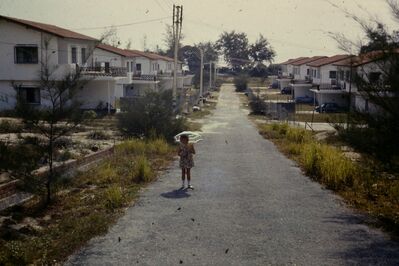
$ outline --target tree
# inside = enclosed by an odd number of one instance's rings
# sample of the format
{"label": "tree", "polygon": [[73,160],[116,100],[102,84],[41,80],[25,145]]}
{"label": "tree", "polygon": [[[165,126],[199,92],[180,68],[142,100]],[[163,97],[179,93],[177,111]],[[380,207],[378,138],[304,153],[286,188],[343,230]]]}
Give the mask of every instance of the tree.
{"label": "tree", "polygon": [[123,112],[118,115],[118,128],[126,135],[142,138],[159,137],[163,136],[168,140],[172,140],[174,135],[175,135],[183,130],[183,120],[175,118],[173,107],[173,99],[171,90],[167,90],[159,93],[157,92],[148,92],[144,97],[135,99],[131,101],[126,101],[121,103]]}
{"label": "tree", "polygon": [[105,30],[101,35],[100,39],[102,40],[102,43],[115,47],[119,47],[121,45],[121,41],[117,33],[117,29],[115,26],[111,26],[110,28]]}
{"label": "tree", "polygon": [[57,75],[58,67],[49,64],[52,54],[49,48],[49,40],[44,40],[44,54],[41,60],[40,83],[40,94],[43,104],[38,107],[27,104],[24,88],[20,84],[14,83],[14,88],[16,89],[17,101],[16,111],[18,116],[23,119],[26,128],[30,128],[35,133],[42,139],[44,143],[38,143],[38,145],[44,145],[43,150],[47,163],[49,171],[47,176],[42,181],[42,185],[45,186],[47,203],[51,203],[53,183],[56,181],[56,173],[54,173],[54,164],[55,142],[63,136],[67,135],[79,125],[84,118],[80,110],[80,104],[76,99],[76,94],[85,84],[87,80],[82,79],[82,75],[78,67],[75,71],[71,71],[60,78]]}
{"label": "tree", "polygon": [[[395,164],[399,168],[399,163],[395,159],[398,155],[399,140],[397,137],[399,133],[399,57],[398,50],[399,46],[398,31],[389,32],[382,22],[371,20],[375,23],[371,23],[352,14],[347,13],[363,28],[368,44],[355,46],[355,42],[341,35],[335,34],[334,37],[345,51],[352,51],[354,47],[358,48],[360,61],[364,58],[373,59],[373,63],[375,68],[372,73],[360,66],[355,68],[352,79],[358,90],[369,103],[371,105],[375,106],[376,112],[366,112],[359,110],[352,109],[349,118],[347,130],[341,129],[341,135],[359,149],[363,151],[374,155],[382,161],[392,166]],[[398,1],[394,0],[387,0],[395,19],[399,21],[399,14]]]}
{"label": "tree", "polygon": [[249,42],[246,34],[234,31],[228,32],[224,31],[220,36],[216,43],[216,49],[223,54],[225,61],[229,63],[232,68],[236,71],[240,71],[244,69],[251,61],[249,59]]}
{"label": "tree", "polygon": [[260,34],[259,37],[254,44],[251,44],[249,48],[249,57],[254,61],[255,65],[255,67],[259,65],[263,65],[267,62],[271,63],[272,62],[274,57],[275,57],[275,52],[268,41],[264,36]]}
{"label": "tree", "polygon": [[[166,45],[166,50],[161,50],[161,48],[158,52],[159,54],[167,56],[173,58],[174,56],[175,45],[175,41],[173,32],[173,28],[172,25],[167,24],[166,27],[163,40],[165,47]],[[181,34],[178,45],[179,49],[183,46],[182,43],[185,37],[184,34]],[[183,59],[181,56],[181,52],[178,58],[182,61]]]}

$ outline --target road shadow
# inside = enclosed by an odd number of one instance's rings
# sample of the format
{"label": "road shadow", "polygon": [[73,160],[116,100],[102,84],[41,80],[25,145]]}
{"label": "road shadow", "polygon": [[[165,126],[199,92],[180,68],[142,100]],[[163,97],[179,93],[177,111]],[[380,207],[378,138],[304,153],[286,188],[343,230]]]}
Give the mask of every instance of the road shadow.
{"label": "road shadow", "polygon": [[[344,251],[338,252],[333,255],[342,258],[343,258],[352,264],[359,265],[399,265],[399,243],[382,236],[376,236],[369,231],[366,227],[349,230],[341,235],[341,239],[346,242],[352,247]],[[329,217],[324,221],[327,223],[335,223],[348,225],[353,224],[365,225],[365,218],[360,215],[336,215],[338,216]],[[350,245],[351,243],[357,243],[356,245]],[[359,243],[363,243],[360,246]]]}
{"label": "road shadow", "polygon": [[176,199],[187,198],[191,196],[191,195],[187,193],[187,189],[178,189],[168,192],[162,193],[161,196],[165,198],[172,199]]}

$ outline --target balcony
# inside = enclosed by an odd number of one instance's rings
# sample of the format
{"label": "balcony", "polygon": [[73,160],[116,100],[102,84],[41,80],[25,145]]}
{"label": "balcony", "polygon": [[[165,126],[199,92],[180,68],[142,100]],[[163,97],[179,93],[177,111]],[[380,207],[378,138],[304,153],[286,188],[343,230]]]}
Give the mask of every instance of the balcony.
{"label": "balcony", "polygon": [[126,77],[127,75],[127,69],[123,67],[80,67],[79,69],[83,75],[87,75],[99,77]]}

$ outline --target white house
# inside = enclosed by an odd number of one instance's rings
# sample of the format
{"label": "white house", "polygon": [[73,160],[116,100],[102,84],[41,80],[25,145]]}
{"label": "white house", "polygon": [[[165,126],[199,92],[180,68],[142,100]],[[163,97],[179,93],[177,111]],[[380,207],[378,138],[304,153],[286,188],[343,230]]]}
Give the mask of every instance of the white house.
{"label": "white house", "polygon": [[[126,50],[99,43],[97,39],[52,25],[2,16],[0,16],[0,30],[1,34],[0,47],[0,59],[2,63],[0,67],[0,110],[14,108],[16,103],[16,91],[13,87],[18,87],[28,103],[38,105],[46,105],[46,100],[39,86],[40,76],[44,61],[53,70],[51,78],[60,79],[67,73],[79,69],[88,82],[79,92],[77,96],[83,104],[82,108],[86,109],[105,108],[109,107],[116,108],[121,97],[143,96],[147,90],[172,89],[172,71],[173,59],[152,53],[148,53],[132,50]],[[182,65],[179,61],[178,80],[178,88],[183,88],[184,77],[182,73]]]}
{"label": "white house", "polygon": [[279,76],[277,79],[278,88],[281,90],[282,89],[288,87],[292,80],[294,76],[294,72],[293,70],[294,68],[293,63],[308,58],[306,57],[298,57],[300,58],[291,59],[279,64],[281,68],[281,73],[280,71]]}
{"label": "white house", "polygon": [[338,83],[338,67],[333,63],[347,59],[351,57],[350,55],[337,55],[333,56],[324,58],[311,62],[307,64],[310,70],[310,74],[313,85],[312,91],[317,102],[320,105],[324,103],[335,103],[342,107],[348,106],[348,98],[345,92],[341,88]]}
{"label": "white house", "polygon": [[42,92],[39,87],[40,73],[45,61],[51,70],[53,79],[60,79],[69,71],[75,71],[77,65],[82,66],[91,64],[92,60],[91,53],[99,41],[94,38],[74,32],[52,25],[14,18],[2,16],[0,16],[0,31],[1,35],[0,44],[0,109],[13,109],[16,103],[16,91],[13,87],[17,86],[28,103],[38,105],[47,103],[42,96]]}
{"label": "white house", "polygon": [[[334,63],[338,70],[337,81],[338,85],[342,88],[342,90],[349,94],[351,99],[351,106],[359,111],[368,112],[378,112],[378,107],[369,102],[367,94],[358,89],[352,78],[356,75],[371,83],[382,83],[384,78],[384,71],[381,67],[381,58],[385,55],[380,51],[374,51],[345,59]],[[390,95],[386,96],[390,98]]]}
{"label": "white house", "polygon": [[307,64],[308,64],[314,61],[324,58],[326,58],[326,56],[315,56],[313,57],[307,58],[291,63],[293,66],[293,70],[294,78],[291,83],[290,85],[292,89],[294,98],[303,97],[313,97],[313,93],[311,92],[312,86],[310,73],[310,69]]}

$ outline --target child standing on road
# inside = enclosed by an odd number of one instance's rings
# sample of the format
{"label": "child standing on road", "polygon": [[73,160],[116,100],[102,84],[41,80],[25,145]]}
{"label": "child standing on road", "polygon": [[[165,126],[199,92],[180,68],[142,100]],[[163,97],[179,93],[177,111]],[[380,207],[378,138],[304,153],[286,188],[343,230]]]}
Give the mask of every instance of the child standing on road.
{"label": "child standing on road", "polygon": [[194,165],[193,156],[194,153],[195,155],[195,150],[193,144],[189,144],[189,139],[188,135],[181,135],[180,138],[180,143],[178,151],[178,155],[180,156],[180,166],[182,170],[182,185],[181,189],[184,189],[185,185],[185,177],[187,176],[188,185],[187,189],[193,189],[193,188],[190,183],[191,179],[191,172],[190,174],[191,169]]}

